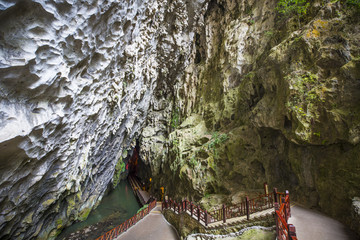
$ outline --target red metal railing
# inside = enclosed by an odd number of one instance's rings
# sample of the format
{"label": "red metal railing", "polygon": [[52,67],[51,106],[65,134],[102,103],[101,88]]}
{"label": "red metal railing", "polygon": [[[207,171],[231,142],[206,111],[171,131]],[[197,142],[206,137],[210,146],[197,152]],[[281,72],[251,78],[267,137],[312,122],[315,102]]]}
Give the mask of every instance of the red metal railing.
{"label": "red metal railing", "polygon": [[182,212],[185,212],[198,221],[201,222],[207,226],[209,223],[214,222],[217,220],[206,211],[203,210],[198,206],[191,202],[187,200],[181,201],[180,203],[176,203],[176,201],[169,199],[168,201],[164,201],[162,204],[162,209],[169,209],[173,211],[178,214]]}
{"label": "red metal railing", "polygon": [[120,225],[109,231],[100,237],[99,237],[95,240],[110,240],[114,239],[124,232],[139,221],[149,214],[152,209],[156,206],[156,200],[154,200],[148,205],[149,206],[136,214],[131,218],[126,221]]}
{"label": "red metal railing", "polygon": [[206,226],[211,223],[221,221],[226,222],[226,219],[234,218],[243,216],[247,216],[247,220],[250,218],[250,214],[262,211],[274,207],[274,197],[272,193],[262,195],[250,200],[247,196],[245,201],[237,205],[233,206],[227,206],[223,205],[221,208],[208,212],[201,209],[200,207],[189,201],[185,200],[179,203],[177,203],[170,199],[162,203],[162,209],[170,209],[177,213],[185,212],[197,220],[201,223]]}
{"label": "red metal railing", "polygon": [[[276,229],[278,240],[297,240],[295,227],[287,222],[291,215],[290,206],[290,199],[288,190],[285,193],[277,192],[276,187],[273,193],[269,193],[262,195],[250,200],[246,197],[245,201],[235,206],[227,206],[223,205],[221,208],[208,212],[201,209],[200,207],[189,201],[185,200],[178,203],[170,199],[162,203],[162,209],[169,209],[178,214],[182,212],[185,212],[194,218],[200,223],[206,226],[211,223],[221,221],[225,223],[227,219],[229,219],[244,216],[249,220],[251,214],[275,207]],[[267,184],[266,188],[265,192],[267,192]]]}
{"label": "red metal railing", "polygon": [[[291,215],[290,205],[290,201],[289,192],[287,191],[284,193],[278,193],[276,189],[274,189],[274,194],[276,193],[277,196],[279,196],[279,202],[275,202],[275,211],[276,231],[277,239],[280,240],[297,240],[295,226],[291,225],[293,224],[288,224],[288,220]],[[279,208],[279,204],[280,202],[280,206]]]}
{"label": "red metal railing", "polygon": [[222,208],[209,212],[209,214],[213,216],[216,220],[217,221],[222,221],[225,223],[227,218],[228,219],[244,216],[248,216],[247,217],[248,220],[250,218],[250,214],[262,211],[273,207],[274,206],[273,202],[274,196],[273,198],[273,194],[264,194],[250,200],[246,196],[245,201],[233,206],[227,206],[223,205]]}

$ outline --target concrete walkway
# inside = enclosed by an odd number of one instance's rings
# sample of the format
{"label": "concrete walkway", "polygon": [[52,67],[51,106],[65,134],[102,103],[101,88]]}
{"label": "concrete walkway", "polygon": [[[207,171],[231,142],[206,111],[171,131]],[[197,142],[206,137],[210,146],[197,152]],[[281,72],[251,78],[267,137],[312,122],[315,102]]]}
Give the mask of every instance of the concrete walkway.
{"label": "concrete walkway", "polygon": [[115,240],[150,240],[154,239],[159,240],[180,240],[180,239],[174,227],[169,224],[161,213],[161,203],[159,204],[145,217],[135,225],[133,226],[124,233],[123,233]]}
{"label": "concrete walkway", "polygon": [[300,240],[310,240],[314,239],[319,240],[358,240],[357,236],[347,227],[341,223],[323,214],[313,210],[307,209],[303,207],[295,205],[296,206],[291,207],[291,218],[289,218],[289,223],[294,225],[296,229],[297,237]]}

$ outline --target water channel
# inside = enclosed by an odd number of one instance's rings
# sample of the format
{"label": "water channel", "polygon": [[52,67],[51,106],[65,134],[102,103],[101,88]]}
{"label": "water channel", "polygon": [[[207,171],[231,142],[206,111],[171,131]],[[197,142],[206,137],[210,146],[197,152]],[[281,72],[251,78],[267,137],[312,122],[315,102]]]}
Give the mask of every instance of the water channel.
{"label": "water channel", "polygon": [[122,181],[113,191],[104,197],[99,205],[96,209],[92,210],[86,221],[76,223],[63,230],[56,240],[70,239],[68,240],[76,239],[83,240],[94,239],[109,230],[122,223],[133,216],[137,212],[140,207],[134,195],[130,185],[127,181]]}

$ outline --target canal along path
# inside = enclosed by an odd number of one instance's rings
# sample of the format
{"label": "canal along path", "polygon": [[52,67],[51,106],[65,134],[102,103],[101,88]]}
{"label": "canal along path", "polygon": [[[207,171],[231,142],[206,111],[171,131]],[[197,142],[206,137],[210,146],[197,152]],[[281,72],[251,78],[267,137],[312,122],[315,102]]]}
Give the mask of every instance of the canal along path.
{"label": "canal along path", "polygon": [[60,235],[55,240],[92,240],[98,236],[99,236],[130,218],[140,209],[140,205],[135,197],[131,187],[128,181],[121,181],[117,187],[107,195],[103,197],[102,201],[96,209],[92,210],[86,221],[76,223],[64,229]]}

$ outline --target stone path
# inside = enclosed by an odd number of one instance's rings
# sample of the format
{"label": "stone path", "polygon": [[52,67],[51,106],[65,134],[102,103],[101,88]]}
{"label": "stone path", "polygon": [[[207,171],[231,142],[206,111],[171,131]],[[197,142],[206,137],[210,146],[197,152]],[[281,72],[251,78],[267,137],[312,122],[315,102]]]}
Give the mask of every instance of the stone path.
{"label": "stone path", "polygon": [[115,240],[148,240],[152,239],[161,240],[180,240],[180,239],[174,227],[169,224],[165,219],[161,212],[161,202],[145,217],[135,225],[129,229],[124,233],[123,233]]}
{"label": "stone path", "polygon": [[338,221],[326,216],[323,214],[313,210],[307,209],[300,206],[296,205],[291,208],[291,218],[289,218],[289,223],[295,225],[296,229],[297,236],[299,240],[309,240],[313,239],[320,240],[358,240],[359,238],[347,227]]}

